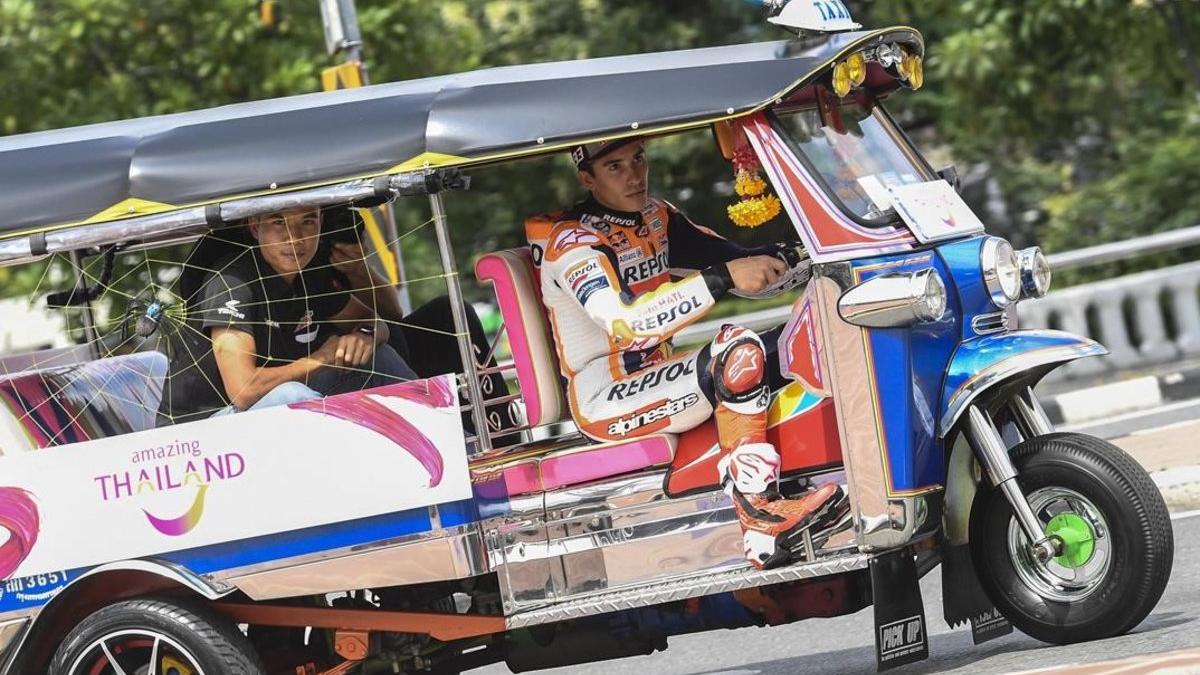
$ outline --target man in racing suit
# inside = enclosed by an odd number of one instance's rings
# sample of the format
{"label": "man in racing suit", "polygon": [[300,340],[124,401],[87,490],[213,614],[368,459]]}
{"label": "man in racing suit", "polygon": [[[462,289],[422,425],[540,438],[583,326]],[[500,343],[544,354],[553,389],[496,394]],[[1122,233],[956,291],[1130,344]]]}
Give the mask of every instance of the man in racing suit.
{"label": "man in racing suit", "polygon": [[667,202],[648,195],[648,166],[642,139],[584,145],[572,150],[580,181],[592,196],[568,210],[529,218],[525,228],[540,275],[542,295],[554,332],[563,376],[567,379],[570,408],[581,431],[597,440],[614,440],[653,433],[687,431],[715,414],[722,457],[719,466],[723,486],[732,498],[741,525],[747,559],[760,568],[785,563],[807,527],[825,521],[844,501],[839,487],[828,485],[795,499],[782,499],[776,488],[781,458],[766,437],[768,396],[767,353],[759,336],[746,328],[725,324],[710,344],[692,353],[672,355],[671,336],[707,313],[721,296],[731,291],[752,297],[772,294],[804,284],[810,275],[806,264],[789,265],[779,247],[747,250],[694,223]]}

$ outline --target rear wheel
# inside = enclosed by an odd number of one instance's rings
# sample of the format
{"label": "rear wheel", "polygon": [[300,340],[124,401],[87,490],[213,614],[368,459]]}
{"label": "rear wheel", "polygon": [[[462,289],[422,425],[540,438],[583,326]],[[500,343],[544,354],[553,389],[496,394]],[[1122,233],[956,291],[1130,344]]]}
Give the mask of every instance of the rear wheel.
{"label": "rear wheel", "polygon": [[1168,510],[1152,480],[1134,460],[1118,448],[1100,439],[1080,434],[1057,433],[1025,440],[1010,451],[1020,486],[1047,535],[1057,540],[1060,554],[1044,562],[1035,558],[1002,490],[981,488],[972,507],[970,537],[973,557],[981,584],[996,607],[1020,630],[1042,641],[1061,644],[1108,637],[1126,632],[1139,624],[1158,602],[1169,578],[1173,560],[1173,537]]}
{"label": "rear wheel", "polygon": [[88,616],[73,629],[56,652],[49,670],[50,675],[262,675],[264,671],[246,638],[232,623],[200,606],[175,600],[136,599],[107,606]]}

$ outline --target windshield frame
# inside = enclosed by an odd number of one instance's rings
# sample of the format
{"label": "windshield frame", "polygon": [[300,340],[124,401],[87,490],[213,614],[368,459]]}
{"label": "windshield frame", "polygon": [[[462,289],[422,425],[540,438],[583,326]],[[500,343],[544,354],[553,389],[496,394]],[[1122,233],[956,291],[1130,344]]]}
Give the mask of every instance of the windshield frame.
{"label": "windshield frame", "polygon": [[[905,225],[894,209],[888,209],[883,217],[867,219],[859,215],[845,203],[828,182],[823,174],[810,159],[800,146],[782,118],[786,115],[818,108],[816,104],[807,102],[799,105],[776,106],[765,112],[772,127],[786,143],[806,170],[826,195],[846,217],[862,227],[878,229]],[[883,130],[915,167],[925,181],[940,179],[939,175],[919,151],[911,139],[877,97],[870,96],[863,99],[849,101],[850,105],[869,106],[871,116],[879,115],[878,119]],[[839,105],[847,105],[845,101],[839,100]]]}

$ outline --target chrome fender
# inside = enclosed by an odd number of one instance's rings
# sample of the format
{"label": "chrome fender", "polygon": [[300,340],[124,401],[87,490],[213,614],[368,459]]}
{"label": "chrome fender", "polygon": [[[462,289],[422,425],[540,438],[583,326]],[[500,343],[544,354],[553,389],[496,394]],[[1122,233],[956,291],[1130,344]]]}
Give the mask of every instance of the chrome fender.
{"label": "chrome fender", "polygon": [[1109,350],[1093,340],[1062,331],[1038,329],[1017,331],[975,338],[962,342],[955,351],[948,366],[940,406],[939,436],[945,438],[970,404],[984,392],[1011,378],[1035,369],[1063,364],[1080,358],[1107,354]]}
{"label": "chrome fender", "polygon": [[17,675],[24,670],[25,653],[29,644],[36,641],[51,625],[55,616],[61,611],[71,611],[74,597],[99,588],[97,598],[115,597],[121,599],[132,596],[119,593],[124,589],[104,587],[114,574],[134,575],[142,584],[141,590],[148,592],[175,589],[184,589],[207,600],[217,600],[233,592],[235,588],[210,581],[192,572],[183,566],[166,560],[139,559],[108,563],[89,570],[63,587],[42,607],[14,614],[11,620],[0,623],[0,655],[4,656],[3,666],[0,671],[4,675]]}

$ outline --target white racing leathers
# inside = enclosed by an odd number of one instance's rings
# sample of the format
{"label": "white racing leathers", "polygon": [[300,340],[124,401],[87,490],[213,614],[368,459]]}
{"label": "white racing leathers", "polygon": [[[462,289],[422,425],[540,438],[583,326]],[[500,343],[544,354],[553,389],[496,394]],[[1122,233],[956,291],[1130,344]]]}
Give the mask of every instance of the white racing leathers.
{"label": "white racing leathers", "polygon": [[[695,427],[713,415],[718,395],[710,362],[727,348],[740,359],[733,371],[752,393],[738,407],[754,418],[766,407],[765,358],[761,341],[750,331],[727,327],[712,344],[692,353],[673,355],[670,337],[703,317],[732,285],[724,262],[755,254],[783,254],[782,246],[747,250],[693,223],[665,201],[651,200],[640,213],[613,212],[590,199],[566,211],[531,218],[525,225],[535,261],[540,270],[542,295],[554,332],[563,376],[567,379],[570,408],[581,431],[596,439],[613,440],[659,432],[680,432]],[[763,294],[769,295],[801,285],[808,279],[808,266],[793,258],[793,269]],[[672,281],[672,272],[683,277]]]}

